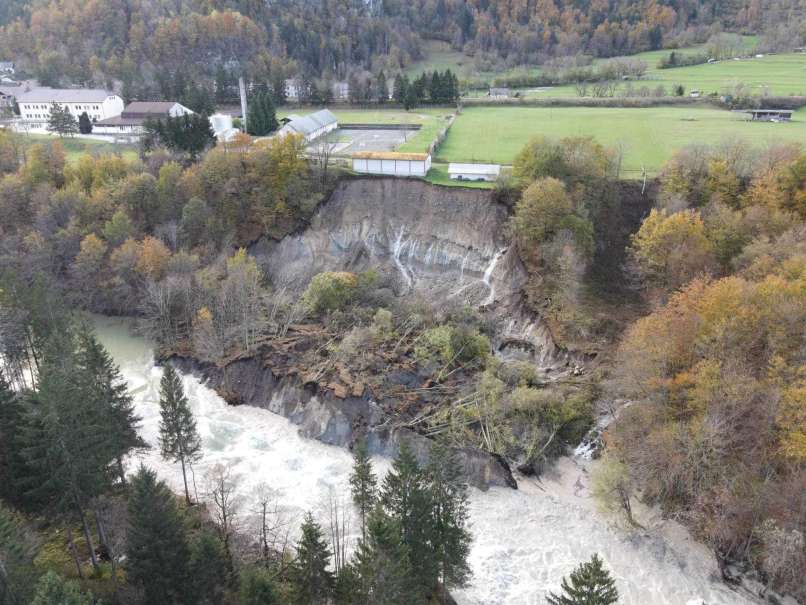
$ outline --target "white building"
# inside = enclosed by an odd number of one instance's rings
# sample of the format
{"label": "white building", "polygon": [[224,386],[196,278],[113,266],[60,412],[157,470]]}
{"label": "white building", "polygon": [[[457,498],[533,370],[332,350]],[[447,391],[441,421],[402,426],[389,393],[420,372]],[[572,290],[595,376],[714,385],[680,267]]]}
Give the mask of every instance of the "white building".
{"label": "white building", "polygon": [[85,111],[93,122],[119,116],[124,108],[124,102],[120,97],[109,91],[98,89],[57,89],[41,87],[32,89],[17,96],[21,117],[28,127],[35,129],[43,129],[47,127],[53,105],[58,104],[69,111],[77,120]]}
{"label": "white building", "polygon": [[13,75],[15,72],[15,66],[14,62],[6,61],[0,61],[0,73]]}
{"label": "white building", "polygon": [[493,181],[497,180],[500,173],[501,166],[496,164],[455,163],[450,163],[448,170],[450,178],[454,180],[481,181]]}
{"label": "white building", "polygon": [[169,101],[159,101],[155,102],[137,101],[127,105],[120,114],[96,122],[93,126],[93,134],[107,134],[139,137],[144,131],[144,125],[147,120],[157,120],[193,114],[193,111],[177,102]]}
{"label": "white building", "polygon": [[357,152],[352,155],[353,170],[358,173],[408,177],[409,176],[426,176],[431,166],[431,154],[421,153],[379,152],[366,152]]}
{"label": "white building", "polygon": [[338,121],[334,114],[326,109],[324,109],[307,116],[292,115],[288,117],[288,121],[279,129],[278,136],[285,136],[289,134],[301,135],[309,142],[334,130],[338,127]]}

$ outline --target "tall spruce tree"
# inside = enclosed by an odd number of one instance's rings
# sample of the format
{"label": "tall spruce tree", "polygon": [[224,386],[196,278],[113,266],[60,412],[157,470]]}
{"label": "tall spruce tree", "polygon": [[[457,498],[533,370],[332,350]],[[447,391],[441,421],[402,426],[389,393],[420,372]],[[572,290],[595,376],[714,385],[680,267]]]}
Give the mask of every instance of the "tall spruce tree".
{"label": "tall spruce tree", "polygon": [[473,536],[467,528],[468,507],[467,485],[455,451],[439,441],[432,446],[426,472],[433,510],[433,524],[432,537],[443,591],[450,587],[466,585],[471,572],[467,561]]}
{"label": "tall spruce tree", "polygon": [[37,572],[34,566],[34,558],[37,548],[32,534],[27,532],[20,518],[0,502],[0,605],[26,605],[30,600],[32,589]]}
{"label": "tall spruce tree", "polygon": [[333,591],[334,583],[333,573],[328,569],[331,553],[323,536],[322,529],[310,513],[307,513],[301,526],[301,536],[296,546],[297,553],[291,569],[291,580],[293,588],[293,602],[297,605],[324,605],[328,603]]}
{"label": "tall spruce tree", "polygon": [[28,471],[25,460],[21,453],[24,409],[22,401],[11,388],[10,384],[6,380],[2,371],[0,371],[0,497],[15,505],[23,505],[23,492],[20,488]]}
{"label": "tall spruce tree", "polygon": [[163,481],[157,481],[155,472],[142,466],[131,480],[128,508],[129,514],[129,527],[126,552],[127,556],[126,568],[129,582],[143,590],[146,603],[158,603],[166,605],[181,603],[186,600],[189,552],[184,524],[173,495]]}
{"label": "tall spruce tree", "polygon": [[425,476],[408,444],[404,441],[389,473],[385,476],[381,493],[381,502],[387,514],[397,522],[400,530],[401,540],[407,551],[412,580],[411,591],[412,599],[420,600],[429,596],[438,584],[438,567],[433,544],[433,527],[432,506]]}
{"label": "tall spruce tree", "polygon": [[187,479],[187,466],[201,459],[201,439],[197,430],[195,421],[182,385],[181,379],[171,365],[165,365],[160,385],[160,405],[159,444],[162,457],[181,464],[186,500],[189,506],[191,502]]}
{"label": "tall spruce tree", "polygon": [[215,533],[203,530],[195,538],[191,546],[191,550],[189,566],[189,577],[193,579],[189,587],[194,596],[192,600],[195,605],[220,605],[224,600],[229,573],[229,562],[221,541]]}
{"label": "tall spruce tree", "polygon": [[408,551],[401,540],[401,531],[398,521],[388,516],[378,505],[370,514],[368,520],[367,537],[360,541],[354,555],[352,566],[355,570],[359,579],[354,602],[358,605],[408,605],[422,601],[410,591],[413,583]]}
{"label": "tall spruce tree", "polygon": [[356,443],[353,453],[354,464],[352,473],[349,480],[353,502],[358,509],[361,520],[362,539],[366,540],[366,527],[367,517],[377,501],[377,478],[374,474],[365,438]]}
{"label": "tall spruce tree", "polygon": [[38,390],[28,396],[22,452],[32,472],[27,478],[28,495],[52,506],[59,511],[73,511],[80,522],[90,551],[90,557],[94,567],[98,565],[86,511],[89,502],[109,488],[109,449],[99,441],[108,429],[108,417],[101,411],[84,380],[85,376],[76,361],[74,330],[69,330],[65,333],[52,335],[41,360]]}
{"label": "tall spruce tree", "polygon": [[136,432],[141,419],[135,413],[132,398],[116,364],[88,327],[84,326],[79,330],[77,359],[83,382],[100,413],[107,416],[105,433],[98,436],[99,446],[107,447],[107,455],[114,463],[116,471],[121,483],[125,483],[123,459],[132,449],[146,445]]}
{"label": "tall spruce tree", "polygon": [[562,590],[560,596],[550,592],[546,600],[551,605],[611,605],[618,602],[618,593],[613,580],[598,554],[594,554],[589,562],[582,563],[571,573],[569,579],[562,578]]}
{"label": "tall spruce tree", "polygon": [[266,136],[277,129],[278,125],[275,108],[270,94],[266,91],[262,91],[257,93],[251,102],[247,122],[248,134],[255,136]]}
{"label": "tall spruce tree", "polygon": [[405,75],[398,73],[395,78],[393,86],[393,98],[395,102],[401,105],[405,105],[407,97],[409,84],[408,79]]}

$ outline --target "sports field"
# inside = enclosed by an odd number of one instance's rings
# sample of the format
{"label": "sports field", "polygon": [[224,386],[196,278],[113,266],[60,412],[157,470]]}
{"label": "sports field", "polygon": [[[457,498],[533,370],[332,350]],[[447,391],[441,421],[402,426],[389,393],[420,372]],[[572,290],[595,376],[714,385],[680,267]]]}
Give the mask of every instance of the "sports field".
{"label": "sports field", "polygon": [[790,123],[747,122],[742,116],[732,112],[701,107],[609,108],[561,108],[481,107],[464,109],[455,121],[437,155],[437,160],[442,162],[459,161],[510,164],[517,153],[532,136],[543,135],[551,137],[590,136],[606,146],[620,146],[624,151],[623,177],[638,177],[643,167],[652,175],[677,149],[693,143],[716,144],[727,139],[745,139],[750,145],[761,147],[780,142],[806,142],[806,108],[798,110]]}

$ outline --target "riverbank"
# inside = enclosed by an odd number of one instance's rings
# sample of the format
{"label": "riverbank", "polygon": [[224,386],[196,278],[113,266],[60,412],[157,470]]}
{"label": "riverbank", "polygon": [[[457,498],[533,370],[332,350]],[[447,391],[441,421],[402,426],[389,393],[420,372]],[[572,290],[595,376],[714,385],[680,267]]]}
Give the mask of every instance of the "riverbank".
{"label": "riverbank", "polygon": [[[648,524],[649,530],[638,534],[622,530],[597,511],[587,487],[591,462],[563,458],[541,481],[519,477],[520,490],[493,487],[486,493],[471,487],[471,528],[475,537],[470,558],[473,576],[470,586],[454,594],[461,605],[531,605],[543,602],[547,591],[556,590],[562,577],[593,552],[599,552],[614,575],[624,605],[675,605],[706,602],[710,605],[749,605],[759,602],[735,592],[719,580],[717,565],[706,548],[692,540],[681,526],[667,520]],[[248,531],[252,520],[256,492],[264,483],[277,492],[278,509],[290,528],[296,528],[306,509],[322,518],[330,496],[346,498],[351,459],[348,450],[301,437],[297,426],[275,413],[248,406],[232,407],[194,376],[184,375],[183,382],[202,437],[204,456],[193,472],[195,492],[204,499],[204,473],[217,463],[229,466],[237,480],[241,527]],[[155,365],[151,343],[130,334],[128,321],[97,317],[95,323],[99,338],[116,360],[134,398],[136,411],[142,417],[141,435],[152,447],[156,445],[159,419],[158,394],[161,369]],[[141,463],[151,467],[177,491],[181,489],[181,470],[161,460],[156,448],[137,453],[128,462],[129,472]],[[383,477],[390,464],[388,457],[373,457],[377,474]],[[358,535],[352,530],[349,541],[354,545]]]}

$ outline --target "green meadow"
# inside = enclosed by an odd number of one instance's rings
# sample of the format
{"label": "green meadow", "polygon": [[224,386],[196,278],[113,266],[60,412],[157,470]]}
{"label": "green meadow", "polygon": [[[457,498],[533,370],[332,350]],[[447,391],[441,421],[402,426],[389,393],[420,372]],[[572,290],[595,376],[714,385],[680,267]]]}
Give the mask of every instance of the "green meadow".
{"label": "green meadow", "polygon": [[531,137],[542,135],[553,137],[590,136],[606,146],[619,146],[624,152],[623,176],[637,178],[644,168],[652,175],[679,148],[692,144],[716,144],[729,139],[740,139],[757,148],[783,142],[803,143],[806,139],[806,108],[798,110],[790,123],[749,122],[737,113],[697,106],[690,107],[618,108],[577,108],[485,107],[464,109],[455,121],[437,155],[437,160],[442,162],[459,161],[510,164],[517,153]]}

